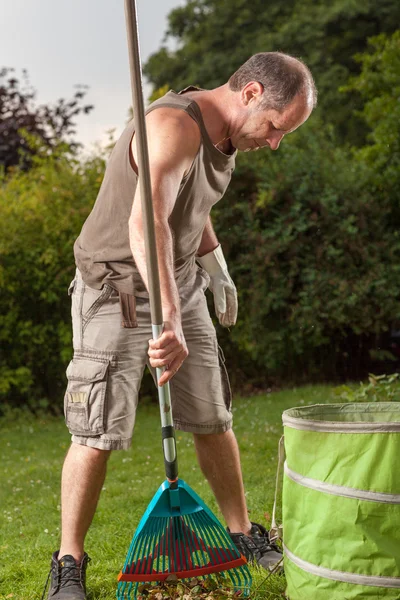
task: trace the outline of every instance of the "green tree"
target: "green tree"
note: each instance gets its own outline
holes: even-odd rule
[[[196,84],[206,88],[220,85],[250,56],[256,52],[278,50],[300,57],[309,65],[315,77],[320,94],[319,98],[320,110],[323,119],[339,127],[340,140],[347,139],[353,143],[363,144],[365,125],[352,113],[363,105],[357,89],[345,98],[338,90],[340,86],[346,84],[349,76],[359,72],[359,64],[353,58],[356,53],[363,52],[367,46],[367,38],[382,32],[391,33],[396,29],[400,20],[400,3],[395,0],[316,0],[290,0],[286,2],[266,2],[262,0],[254,0],[250,3],[244,0],[188,0],[184,6],[174,9],[169,16],[169,25],[166,37],[177,42],[177,50],[171,50],[165,45],[149,59],[144,69],[146,74],[155,87],[159,88],[166,84],[180,90],[188,84]]]
[[[80,113],[88,114],[94,107],[90,105],[83,105],[83,100],[86,94],[86,86],[79,86],[72,99],[67,101],[63,99],[58,100],[54,105],[36,105],[36,92],[30,84],[27,72],[23,71],[22,82],[16,77],[14,69],[2,68],[0,74],[0,166],[6,170],[13,166],[19,165],[24,169],[28,169],[32,163],[32,155],[38,150],[39,144],[27,144],[26,134],[34,135],[49,152],[55,149],[61,140],[69,143],[70,150],[75,150],[80,145],[74,140],[75,128],[75,119]]]
[[[356,153],[359,160],[366,163],[371,171],[371,182],[375,184],[377,193],[382,197],[382,192],[390,200],[394,199],[393,194],[398,198],[400,193],[400,37],[400,29],[391,36],[382,34],[369,40],[368,51],[355,57],[361,65],[361,72],[358,77],[352,78],[344,90],[350,92],[356,89],[361,95],[365,104],[360,114],[369,128],[368,143]]]

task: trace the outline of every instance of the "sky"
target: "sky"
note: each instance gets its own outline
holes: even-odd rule
[[[131,93],[124,10],[124,0],[0,0],[0,12],[2,23],[0,42],[0,67],[15,67],[17,78],[22,69],[27,69],[31,83],[36,90],[38,103],[51,103],[60,98],[72,99],[76,84],[84,84],[90,87],[85,101],[95,107],[92,113],[77,118],[77,139],[84,144],[86,152],[90,150],[95,142],[105,143],[108,137],[106,131],[116,127],[116,136],[121,132],[127,120],[128,109],[131,104]],[[174,8],[184,4],[186,0],[137,0],[140,43],[142,63],[146,61],[147,57],[159,49],[167,28],[167,15]],[[145,82],[144,87],[145,98],[149,95],[151,88]]]

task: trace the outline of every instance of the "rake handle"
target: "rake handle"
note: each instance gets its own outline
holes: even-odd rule
[[[163,332],[163,321],[161,297],[153,207],[145,115],[142,84],[142,77],[136,4],[136,0],[125,0],[125,14],[128,44],[133,109],[138,156],[139,180],[142,210],[147,274],[153,336],[156,340]],[[157,386],[159,400],[162,430],[162,442],[166,475],[169,481],[176,481],[178,476],[177,456],[175,435],[173,423],[169,382],[162,387]],[[161,376],[163,370],[157,369],[157,382]]]

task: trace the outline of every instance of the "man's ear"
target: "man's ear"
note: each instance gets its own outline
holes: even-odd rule
[[[246,106],[250,104],[253,100],[259,100],[260,96],[262,95],[264,90],[264,86],[260,82],[256,81],[253,81],[248,83],[242,88],[241,93],[241,97],[242,103]]]

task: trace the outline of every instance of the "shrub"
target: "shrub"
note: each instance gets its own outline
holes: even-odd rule
[[[27,404],[32,407],[58,407],[65,384],[64,375],[65,366],[71,355],[70,303],[67,294],[67,288],[74,275],[73,243],[95,199],[104,172],[104,160],[100,157],[91,158],[81,163],[70,157],[65,146],[60,146],[57,152],[50,156],[36,157],[30,172],[16,170],[0,178],[0,340],[2,350],[0,360],[0,398],[14,405]]]
[[[261,385],[278,380],[292,381],[363,377],[371,368],[371,351],[376,351],[383,343],[389,327],[400,315],[398,292],[400,288],[400,246],[396,222],[392,222],[391,211],[395,209],[396,201],[382,205],[379,193],[371,194],[369,188],[371,170],[340,145],[326,126],[314,119],[286,140],[278,152],[241,156],[233,183],[225,199],[215,209],[215,227],[226,251],[228,263],[239,292],[239,321],[229,334],[220,332],[230,345],[227,349],[228,362],[243,380],[244,375]]]
[[[347,385],[340,386],[334,389],[334,393],[340,401],[351,402],[388,402],[393,401],[398,402],[400,399],[400,373],[395,373],[388,375],[379,375],[369,374],[368,383],[361,382],[358,387],[351,387]]]

